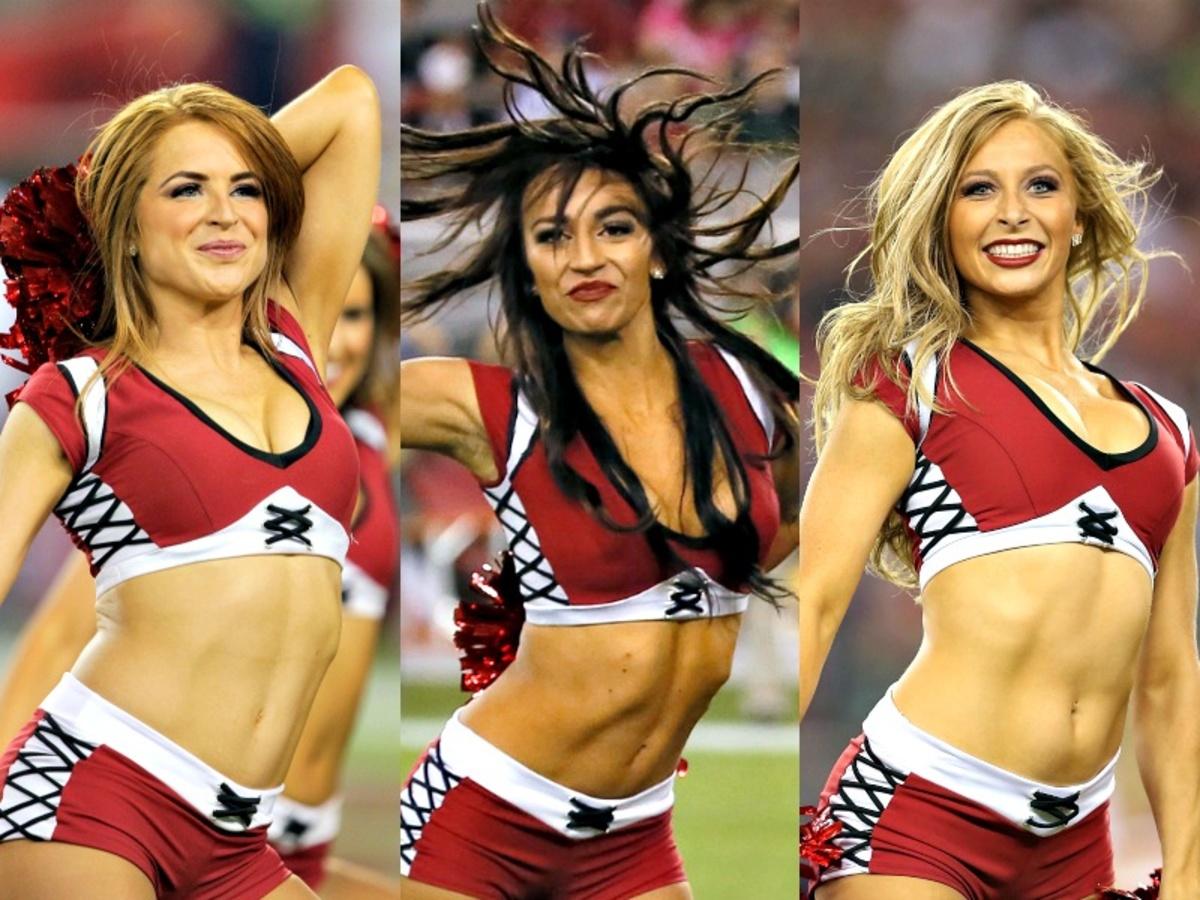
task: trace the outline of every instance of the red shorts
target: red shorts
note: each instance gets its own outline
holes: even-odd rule
[[[315,891],[325,882],[327,862],[332,845],[340,830],[343,797],[336,795],[321,805],[303,804],[283,794],[276,801],[268,834],[269,843],[280,855],[285,865]]]
[[[67,675],[0,758],[0,841],[24,839],[68,843],[109,852],[137,866],[152,883],[158,897],[181,900],[259,900],[291,875],[266,840],[267,820],[274,791],[255,792],[231,782],[147,726],[112,705]]]
[[[822,794],[819,810],[843,826],[830,843],[840,851],[840,858],[820,869],[813,893],[820,897],[819,886],[837,878],[866,874],[910,877],[947,885],[971,900],[1078,900],[1113,882],[1113,855],[1109,830],[1108,799],[1112,794],[1114,761],[1087,783],[1066,787],[1038,784],[969,756],[920,730],[904,719],[888,695],[867,718],[862,735],[852,741],[833,769]]]
[[[547,900],[623,900],[687,880],[671,829],[672,786],[670,780],[625,800],[604,800],[584,796],[540,777],[477,736],[454,718],[414,768],[402,794],[401,874],[413,880],[485,900],[538,897]]]
[[[280,858],[288,870],[300,878],[312,891],[317,891],[323,884],[327,875],[327,864],[333,842],[329,842],[286,853],[280,853]]]

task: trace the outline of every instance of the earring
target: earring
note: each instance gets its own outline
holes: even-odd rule
[[[130,257],[136,257],[138,253],[136,246],[131,246],[128,252]]]
[[[1071,238],[1071,247],[1077,247],[1081,245],[1083,238],[1082,233],[1074,233]]]
[[[660,267],[655,267],[650,273],[652,279],[657,280],[662,280],[665,276],[665,270]]]

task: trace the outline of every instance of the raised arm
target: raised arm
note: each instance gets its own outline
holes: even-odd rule
[[[82,553],[73,552],[25,628],[9,661],[7,673],[0,687],[0,744],[6,744],[29,719],[38,705],[75,661],[83,648],[95,633],[95,584],[90,574],[86,558]]]
[[[294,306],[319,366],[323,370],[328,344],[350,283],[359,264],[371,225],[371,212],[377,196],[380,173],[380,104],[373,82],[360,68],[342,65],[275,114],[272,121],[281,132],[304,174],[305,211],[299,236],[285,265],[284,273],[287,284],[281,300]]]
[[[1198,487],[1195,477],[1184,491],[1184,503],[1161,555],[1148,628],[1142,647],[1134,696],[1134,726],[1138,761],[1159,834],[1164,860],[1161,900],[1177,900],[1200,897],[1200,757],[1200,661],[1197,656],[1196,629],[1197,603],[1197,564],[1195,544]]]
[[[498,476],[469,365],[462,359],[432,357],[405,361],[401,364],[399,414],[401,445],[407,449],[424,449],[444,454],[459,461],[481,480],[492,481]]]
[[[808,486],[799,517],[799,551],[800,709],[802,717],[809,705],[830,648],[862,573],[877,533],[911,477],[915,465],[913,441],[899,421],[879,402],[850,400],[842,406]]]

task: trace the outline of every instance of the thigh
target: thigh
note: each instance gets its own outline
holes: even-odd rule
[[[298,876],[292,875],[283,883],[266,895],[263,900],[315,900],[317,894],[313,893]]]
[[[337,858],[330,858],[327,863],[326,878],[319,891],[322,900],[400,900],[400,888],[395,879]]]
[[[693,896],[689,883],[683,882],[654,890],[639,896],[631,900],[692,900]]]
[[[910,877],[890,876],[856,875],[832,880],[820,886],[814,895],[819,900],[963,900],[963,895],[958,891],[943,884]]]
[[[66,897],[86,896],[95,900],[155,900],[154,887],[144,873],[134,864],[112,853],[87,847],[57,842],[42,842],[19,840],[0,844],[0,900],[61,900]]]
[[[421,883],[402,877],[400,881],[401,893],[405,900],[479,900],[477,898]]]

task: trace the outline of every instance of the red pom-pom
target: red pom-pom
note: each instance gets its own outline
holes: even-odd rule
[[[77,205],[75,194],[76,165],[38,170],[10,191],[0,209],[0,262],[6,274],[5,296],[17,313],[11,331],[0,335],[0,348],[17,350],[25,357],[23,362],[4,356],[4,362],[29,373],[45,362],[70,358],[84,348],[95,327],[104,291],[102,270],[88,223]]]
[[[1112,887],[1097,886],[1100,893],[1101,900],[1118,900],[1118,898],[1126,898],[1126,900],[1155,900],[1159,897],[1161,886],[1162,871],[1160,867],[1152,873],[1150,884],[1141,886],[1130,892]]]
[[[809,817],[809,821],[801,825],[799,851],[801,857],[809,866],[802,865],[802,873],[809,879],[814,879],[821,870],[828,867],[841,858],[843,852],[841,848],[833,845],[832,841],[843,828],[843,823],[833,818],[831,811],[827,807],[818,813],[817,807],[806,806],[800,808],[800,815]]]
[[[456,627],[454,641],[460,652],[461,686],[463,691],[474,694],[490,685],[514,660],[525,617],[523,603],[511,553],[505,550],[495,561],[484,565],[471,575],[470,586],[473,597],[461,599],[453,615]]]

